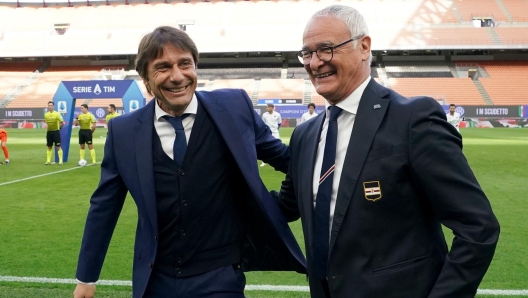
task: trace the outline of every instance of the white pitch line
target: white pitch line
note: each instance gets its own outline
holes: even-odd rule
[[[51,172],[34,176],[29,177],[11,181],[0,183],[0,186],[11,184],[24,181],[42,177],[55,174],[73,170],[82,168],[84,167],[77,166],[76,167],[65,169],[53,172]],[[98,163],[97,163],[95,164],[100,164]]]
[[[41,283],[68,284],[75,284],[78,282],[74,279],[56,278],[25,277],[9,276],[0,276],[0,282],[18,282]],[[307,286],[272,285],[246,285],[245,290],[252,291],[265,291],[288,292],[309,292],[309,287]],[[479,289],[477,293],[481,295],[510,296],[528,296],[528,289],[520,290],[506,290],[484,289]],[[132,286],[132,282],[123,280],[98,280],[97,285],[122,286]]]

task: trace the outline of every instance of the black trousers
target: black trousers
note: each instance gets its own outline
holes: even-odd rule
[[[241,269],[234,265],[224,267],[200,274],[187,277],[176,277],[162,273],[154,268],[145,292],[144,298],[237,298],[244,298],[244,289],[246,281],[245,276]]]

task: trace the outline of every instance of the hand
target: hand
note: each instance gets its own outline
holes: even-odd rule
[[[95,296],[96,286],[94,285],[87,285],[79,283],[79,285],[78,283],[75,290],[73,293],[73,297],[76,298],[92,298]]]

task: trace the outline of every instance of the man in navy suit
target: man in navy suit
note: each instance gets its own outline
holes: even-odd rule
[[[488,200],[479,185],[462,152],[462,137],[448,122],[442,108],[434,99],[426,97],[406,98],[380,85],[370,77],[371,41],[364,18],[352,7],[336,5],[319,11],[309,21],[303,34],[303,48],[298,54],[317,92],[326,99],[326,112],[296,128],[290,140],[291,163],[279,197],[283,209],[289,220],[302,219],[308,265],[311,297],[374,298],[455,298],[473,297],[493,257],[499,234],[499,225]],[[455,236],[449,251],[442,230],[442,225],[452,230]]]
[[[136,68],[148,91],[156,97],[143,108],[110,121],[101,170],[101,180],[91,199],[76,274],[78,282],[73,297],[93,297],[107,249],[126,196],[129,191],[137,206],[138,216],[133,267],[133,297],[244,297],[245,278],[242,271],[257,270],[277,270],[305,272],[305,260],[276,202],[271,198],[259,176],[256,159],[263,160],[281,171],[286,172],[289,162],[289,154],[286,146],[272,136],[271,132],[254,111],[250,99],[243,90],[227,89],[208,92],[196,92],[198,52],[194,43],[185,32],[171,27],[159,27],[144,37],[140,43],[136,60]]]

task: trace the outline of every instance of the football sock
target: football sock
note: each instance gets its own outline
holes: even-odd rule
[[[9,156],[7,146],[2,146],[2,149],[4,153],[5,159],[8,160],[9,158]]]
[[[92,159],[92,163],[95,164],[96,162],[96,154],[94,149],[90,149],[90,154]]]
[[[85,149],[80,149],[80,160],[83,160],[85,156]]]
[[[63,153],[62,148],[58,150],[59,162],[59,164],[62,164],[63,162]]]
[[[47,156],[46,154],[47,160],[46,158],[47,163],[50,163],[51,158],[52,154],[52,150],[50,149],[47,150]]]

